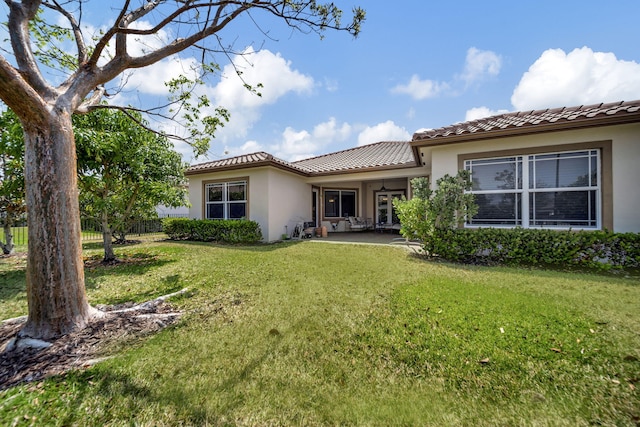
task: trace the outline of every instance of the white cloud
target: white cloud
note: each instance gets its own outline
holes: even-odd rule
[[[303,94],[311,93],[315,85],[313,78],[291,68],[291,62],[286,60],[279,54],[264,50],[256,52],[250,47],[232,59],[236,65],[228,64],[221,71],[220,80],[214,85],[207,85],[196,88],[195,95],[207,95],[211,102],[212,107],[202,109],[201,114],[215,115],[214,108],[220,106],[229,110],[231,117],[230,122],[216,132],[216,142],[226,143],[231,140],[245,137],[254,124],[261,118],[261,109],[268,105],[276,103],[280,98],[290,93]],[[167,96],[169,92],[163,83],[181,74],[195,79],[200,69],[200,61],[193,57],[181,58],[175,56],[139,70],[135,70],[127,78],[127,90],[135,89],[144,94]],[[245,88],[245,84],[252,85],[261,96],[253,93]],[[120,95],[121,100],[131,99],[131,91]]]
[[[226,65],[222,71],[222,79],[213,90],[216,100],[222,105],[229,109],[255,108],[274,103],[281,97],[291,91],[299,94],[310,93],[314,86],[314,79],[291,68],[291,62],[286,60],[278,53],[274,54],[268,50],[262,50],[254,53],[253,48],[249,47],[234,59],[237,68],[241,73],[240,77],[233,65]],[[255,87],[260,83],[264,87],[255,89],[262,95],[258,96],[249,91],[243,86],[246,83]]]
[[[507,113],[510,111],[502,109],[500,110],[492,110],[487,107],[483,106],[481,107],[476,107],[471,109],[466,112],[465,121],[471,121],[496,115]]]
[[[171,42],[174,37],[172,32],[166,31],[165,29],[161,29],[152,34],[146,35],[132,35],[127,38],[127,53],[133,57],[141,56],[164,46]],[[129,28],[143,30],[149,30],[153,28],[153,24],[148,21],[142,20],[132,22]]]
[[[567,53],[560,49],[549,49],[542,54],[522,77],[511,98],[512,105],[518,110],[536,109],[628,100],[640,98],[640,64],[632,61],[619,60],[613,53],[595,52],[586,46]]]
[[[411,134],[404,128],[397,125],[391,120],[366,128],[358,134],[358,146],[370,144],[383,141],[397,141],[395,140],[405,141],[411,139]]]
[[[217,133],[217,137],[224,141],[235,138],[241,138],[247,135],[247,131],[261,118],[261,109],[268,105],[276,103],[280,98],[290,93],[294,93],[299,95],[311,93],[315,85],[313,78],[293,69],[290,61],[285,60],[280,54],[275,54],[266,49],[255,53],[249,46],[243,54],[235,57],[234,61],[236,68],[230,64],[223,67],[221,79],[217,85],[208,91],[214,105],[223,107],[229,110],[231,115],[231,121]],[[245,83],[254,87],[262,96],[256,95],[245,88]],[[238,76],[236,69],[242,73]],[[257,88],[260,83],[263,87]]]
[[[238,147],[232,147],[226,146],[222,154],[223,157],[231,157],[246,154],[254,153],[259,152],[264,150],[263,146],[255,140],[249,140],[242,145]]]
[[[412,75],[408,83],[397,85],[391,89],[391,93],[400,94],[406,94],[417,100],[422,100],[436,97],[444,93],[454,93],[453,88],[454,84],[463,81],[465,86],[481,81],[488,77],[492,77],[498,75],[502,66],[502,58],[494,52],[480,50],[474,47],[470,47],[467,52],[464,69],[461,74],[455,76],[450,83],[427,79],[422,79],[416,74]]]
[[[304,130],[297,131],[291,127],[287,127],[282,134],[282,140],[271,148],[277,157],[293,161],[311,157],[324,153],[326,147],[333,143],[343,142],[349,139],[352,133],[352,126],[347,123],[338,124],[337,120],[332,117],[328,121],[317,124],[311,132]]]
[[[290,127],[287,127],[282,134],[282,140],[277,149],[276,156],[293,161],[313,156],[318,147],[318,143],[314,141],[311,134],[307,130],[297,131]]]
[[[497,76],[501,70],[502,62],[502,58],[494,52],[480,50],[474,47],[468,48],[464,70],[460,77],[468,85],[481,80],[488,76]]]
[[[403,85],[402,84],[398,85],[391,89],[391,93],[402,94],[407,94],[416,100],[421,100],[434,97],[438,95],[443,91],[448,90],[449,86],[447,83],[430,80],[421,80],[417,74],[414,74],[408,83]]]
[[[319,124],[314,127],[313,134],[314,138],[318,140],[323,144],[327,144],[333,142],[342,142],[349,138],[353,128],[347,123],[343,123],[342,125],[338,126],[336,119],[332,116],[328,121]]]
[[[324,86],[328,92],[335,92],[339,89],[339,85],[338,81],[334,79],[330,79],[325,77],[324,80]]]
[[[192,79],[197,78],[200,68],[200,64],[198,60],[192,57],[186,58],[180,58],[177,56],[173,56],[141,69],[134,70],[127,78],[127,89],[135,89],[146,94],[168,96],[169,90],[164,83],[179,76],[184,75]]]

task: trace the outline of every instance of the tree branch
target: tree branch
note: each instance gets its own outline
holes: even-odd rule
[[[106,89],[102,86],[98,86],[94,91],[91,97],[87,99],[77,108],[76,108],[75,112],[81,114],[88,113],[90,108],[91,107],[99,104],[106,91]]]
[[[4,57],[0,56],[0,97],[5,104],[22,120],[27,116],[35,123],[44,123],[45,119],[43,115],[46,110],[46,104],[40,95],[8,61]]]
[[[43,2],[43,6],[47,7],[60,13],[65,17],[71,26],[78,51],[77,58],[77,64],[79,68],[86,63],[88,52],[79,23],[76,20],[74,16],[60,5],[57,0],[52,0],[52,3]]]
[[[95,67],[104,50],[108,44],[110,39],[116,34],[121,21],[125,15],[129,5],[130,0],[126,0],[118,16],[115,21],[114,25],[108,30],[104,34],[97,43],[92,54],[87,63],[88,67],[92,69]]]
[[[184,142],[190,145],[192,145],[188,138],[183,137],[176,135],[158,131],[150,127],[138,119],[132,114],[129,112],[134,112],[143,113],[169,120],[175,120],[175,118],[158,113],[150,113],[151,110],[147,109],[141,109],[137,108],[103,104],[89,106],[83,113],[87,113],[93,110],[100,109],[112,109],[121,111],[131,119],[132,121],[145,130],[153,133],[157,135]]]
[[[41,2],[38,0],[23,1],[22,3],[13,2],[6,0],[10,10],[8,25],[12,48],[14,52],[14,56],[20,72],[29,83],[32,88],[46,98],[52,98],[55,94],[53,88],[48,85],[40,72],[37,62],[33,54],[31,47],[28,24],[30,20],[34,19]]]

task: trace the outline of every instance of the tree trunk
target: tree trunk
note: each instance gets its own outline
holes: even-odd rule
[[[14,248],[12,231],[11,230],[11,226],[12,224],[10,218],[8,213],[3,226],[5,243],[0,241],[0,246],[2,250],[5,255],[9,255],[13,253]]]
[[[43,126],[23,122],[25,135],[25,180],[28,223],[27,294],[29,306],[27,323],[20,333],[21,336],[46,340],[50,340],[84,327],[96,311],[88,303],[85,291],[77,181],[75,141],[73,135],[71,117],[67,112],[54,108],[48,114],[48,123]]]
[[[102,226],[103,242],[104,252],[104,258],[102,262],[106,264],[116,261],[116,258],[113,250],[112,235],[111,229],[109,225],[108,216],[106,211],[103,211],[102,216],[101,222]]]

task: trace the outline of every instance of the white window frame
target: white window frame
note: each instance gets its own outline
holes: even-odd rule
[[[471,228],[489,227],[502,228],[513,228],[517,227],[530,228],[542,228],[557,229],[594,230],[602,228],[602,172],[601,168],[602,160],[602,153],[600,149],[594,148],[586,148],[566,151],[557,151],[528,154],[509,155],[487,158],[472,158],[464,161],[464,168],[473,174],[473,162],[482,162],[487,165],[492,159],[497,163],[506,162],[507,159],[513,159],[516,164],[516,178],[518,174],[518,164],[521,168],[521,183],[516,183],[515,188],[506,190],[473,190],[468,192],[474,194],[520,194],[519,212],[520,216],[520,225],[517,218],[514,220],[515,224],[477,224],[466,223],[464,227]],[[548,192],[573,192],[575,191],[585,191],[590,192],[595,191],[595,226],[565,225],[532,225],[532,220],[530,212],[530,195]],[[535,188],[535,176],[531,186],[529,177],[535,173],[529,166],[540,157],[557,154],[572,155],[579,157],[586,157],[590,159],[595,156],[596,171],[597,177],[596,184],[579,187],[567,187]],[[589,162],[589,177],[591,174],[591,162]]]
[[[248,216],[248,180],[234,180],[230,181],[210,182],[205,184],[205,207],[204,217],[207,219],[214,219],[235,220],[245,218]],[[229,200],[229,187],[236,185],[244,185],[244,200]],[[245,216],[241,218],[230,218],[230,204],[245,203]],[[209,189],[213,187],[222,187],[222,201],[209,201]],[[209,218],[209,205],[221,205],[223,209],[223,218]]]

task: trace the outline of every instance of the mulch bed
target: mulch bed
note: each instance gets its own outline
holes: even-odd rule
[[[82,369],[92,366],[104,356],[103,351],[108,345],[134,339],[157,332],[178,320],[180,313],[165,302],[137,306],[133,309],[133,304],[97,307],[107,315],[94,319],[86,328],[62,337],[54,341],[50,347],[43,349],[26,348],[10,351],[4,351],[10,340],[16,336],[26,320],[0,324],[0,386],[0,391],[22,383],[38,381],[50,376],[62,374],[73,369]],[[131,310],[121,311],[127,308]]]

